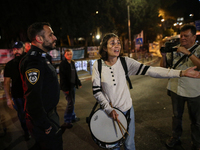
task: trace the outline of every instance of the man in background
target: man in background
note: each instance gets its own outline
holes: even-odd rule
[[[21,126],[24,131],[24,134],[25,140],[29,140],[30,139],[30,135],[27,128],[26,124],[24,106],[24,101],[25,103],[24,97],[22,85],[22,83],[19,71],[19,63],[23,56],[24,52],[24,47],[23,43],[19,41],[14,43],[13,48],[14,59],[13,59],[6,64],[4,71],[4,88],[7,101],[7,104],[10,109],[14,109],[17,111],[19,120],[20,120]],[[10,86],[10,81],[12,84],[12,86]]]
[[[66,122],[62,125],[62,129],[65,130],[65,128],[72,128],[73,126],[72,122],[73,123],[78,121],[81,119],[76,116],[74,108],[75,102],[75,94],[76,88],[82,87],[81,81],[79,80],[76,69],[75,64],[76,63],[72,60],[73,56],[73,51],[70,49],[66,49],[64,53],[65,58],[64,59],[60,64],[59,68],[60,80],[60,87],[63,92],[64,92],[67,102],[67,106],[64,115],[64,122]]]
[[[191,122],[191,127],[192,149],[195,150],[200,150],[200,108],[200,80],[192,78],[183,77],[181,78],[177,78],[169,79],[168,85],[167,87],[169,95],[171,96],[173,112],[172,123],[172,134],[171,138],[166,141],[166,145],[169,147],[173,147],[180,142],[180,138],[182,134],[182,118],[184,110],[185,102],[187,102],[188,110]],[[171,67],[179,70],[184,70],[190,67],[197,66],[197,69],[200,70],[200,46],[195,42],[196,38],[196,27],[187,23],[186,25],[182,26],[180,30],[180,45],[176,45],[177,50],[173,52],[173,56],[171,53],[167,53],[166,58],[168,65],[172,62]],[[184,55],[184,59],[180,59],[183,57]]]

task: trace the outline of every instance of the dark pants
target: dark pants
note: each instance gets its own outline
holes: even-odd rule
[[[13,98],[14,106],[14,107],[17,112],[19,120],[21,124],[22,129],[24,130],[25,134],[28,134],[28,129],[26,125],[25,113],[24,108],[24,102],[25,102],[24,98]]]
[[[45,130],[40,127],[36,126],[34,126],[34,124],[30,117],[29,118],[28,114],[26,120],[29,131],[34,139],[35,139],[36,143],[35,147],[39,150],[63,150],[63,146],[62,135],[61,129],[59,123],[59,117],[56,111],[57,110],[54,110],[49,113],[48,112],[48,117],[51,123],[52,128],[51,132],[47,135],[46,133],[45,135]]]
[[[64,122],[67,123],[71,123],[72,121],[73,120],[74,120],[76,116],[74,111],[75,97],[75,92],[76,88],[74,87],[73,86],[72,90],[69,91],[69,94],[64,93],[67,101],[67,104],[66,109],[64,115]]]
[[[191,121],[191,136],[194,147],[195,146],[199,148],[200,148],[200,96],[193,98],[183,97],[176,94],[172,92],[170,92],[172,101],[173,114],[172,121],[172,136],[178,138],[182,135],[182,118],[184,110],[185,102],[187,102],[189,116]]]

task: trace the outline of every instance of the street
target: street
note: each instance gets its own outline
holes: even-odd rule
[[[136,150],[168,150],[165,145],[165,140],[171,136],[171,119],[172,113],[171,102],[170,97],[167,96],[166,91],[167,79],[157,79],[145,76],[134,76],[130,77],[133,87],[134,88],[130,90],[133,101],[133,104],[135,112],[135,121],[136,131],[135,136]],[[64,150],[102,150],[95,143],[92,138],[90,132],[88,125],[86,122],[86,117],[88,117],[95,103],[95,100],[92,94],[92,85],[91,80],[87,80],[82,83],[82,87],[76,91],[76,97],[75,110],[76,114],[81,120],[74,124],[73,128],[66,130],[63,135],[63,144]],[[0,127],[0,133],[3,134],[2,128],[5,127],[7,128],[7,132],[6,136],[0,138],[0,150],[33,150],[32,145],[33,147],[34,142],[33,138],[27,142],[24,141],[23,134],[18,120],[17,115],[15,110],[10,110],[6,105],[6,100],[0,100],[2,125]],[[186,106],[185,111],[183,118],[183,134],[181,138],[182,144],[177,146],[171,150],[190,150],[190,145],[191,141],[190,134],[190,123]],[[61,91],[60,97],[60,101],[57,108],[60,118],[60,122],[62,126],[63,123],[63,117],[65,108],[67,103],[62,92]]]

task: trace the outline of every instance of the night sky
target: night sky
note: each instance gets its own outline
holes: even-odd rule
[[[53,19],[56,15],[60,15],[60,17],[63,13],[58,14],[58,11],[60,7],[56,7],[56,4],[63,2],[63,0],[54,0],[50,1],[44,0],[36,0],[32,1],[22,0],[15,1],[17,0],[1,0],[0,5],[3,7],[0,11],[0,35],[4,35],[2,40],[0,40],[0,46],[3,45],[2,47],[7,47],[7,40],[9,43],[11,38],[12,39],[16,40],[16,37],[20,37],[20,40],[24,41],[28,40],[26,36],[20,36],[22,35],[26,35],[26,31],[28,26],[36,20],[39,21],[47,21],[51,23],[51,24],[54,28],[54,32],[58,35],[60,30],[59,29],[61,28],[55,28],[55,25],[56,27],[58,21],[54,19]],[[191,17],[189,17],[189,14],[194,14],[193,18],[192,18],[195,22],[195,20],[200,20],[200,4],[199,0],[176,0],[176,2],[172,5],[167,7],[163,6],[163,9],[168,12],[169,15],[175,17],[175,18],[180,17],[184,17],[186,21],[187,20],[191,19]],[[169,1],[167,0],[161,0],[164,1]],[[45,5],[43,4],[47,2]],[[36,11],[39,10],[41,11]]]
[[[194,18],[196,19],[200,19],[200,4],[199,0],[177,0],[177,2],[167,8],[166,8],[170,15],[177,17],[184,17],[186,20],[189,16],[189,14],[194,14]]]

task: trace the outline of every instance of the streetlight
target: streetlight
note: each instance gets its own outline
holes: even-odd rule
[[[99,42],[101,37],[100,29],[101,28],[97,27],[97,31],[96,35],[97,43],[98,41]],[[98,43],[98,44],[99,44],[99,43]]]
[[[184,22],[180,22],[179,25],[181,26],[183,23]]]
[[[96,39],[99,40],[100,39],[100,35],[96,35]]]
[[[192,17],[195,15],[193,14],[188,15],[191,17]]]

